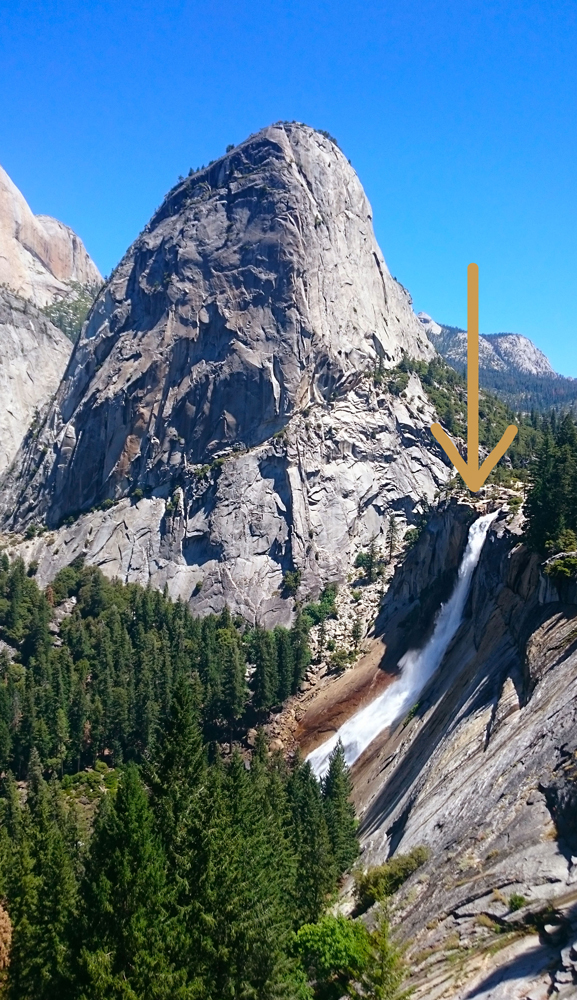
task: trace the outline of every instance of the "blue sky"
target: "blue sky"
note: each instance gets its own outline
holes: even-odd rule
[[[377,236],[391,270],[411,292],[416,307],[449,324],[466,325],[466,264],[475,260],[480,266],[481,330],[525,332],[547,353],[557,370],[577,377],[577,342],[572,311],[577,267],[577,102],[576,97],[577,5],[563,2],[487,2],[411,0],[385,2],[273,0],[184,2],[106,0],[20,3],[0,0],[0,161],[37,213],[53,214],[79,232],[103,273],[110,271],[180,174],[222,154],[227,146],[277,119],[295,119],[332,132],[357,170],[372,203]]]

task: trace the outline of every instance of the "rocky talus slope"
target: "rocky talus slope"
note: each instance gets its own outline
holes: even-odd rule
[[[502,511],[490,531],[476,571],[465,617],[436,676],[424,691],[413,714],[380,736],[354,765],[355,796],[362,818],[363,866],[381,862],[392,852],[406,852],[420,844],[431,850],[430,860],[405,884],[395,903],[394,920],[402,937],[409,941],[416,1000],[465,999],[517,1000],[550,996],[575,997],[577,989],[577,864],[577,593],[572,583],[556,585],[520,540],[519,521]],[[420,645],[426,637],[431,608],[450,590],[473,512],[467,505],[451,505],[434,517],[390,585],[377,623],[394,661],[409,645]]]
[[[102,282],[102,277],[78,236],[67,226],[55,219],[45,215],[35,216],[21,193],[4,170],[0,166],[0,285],[4,285],[39,307],[43,307],[69,294],[71,281],[87,287],[99,286]]]
[[[58,388],[72,350],[72,345],[62,332],[52,325],[41,312],[30,303],[4,288],[0,289],[0,474],[11,464],[28,429],[33,423],[36,427],[42,419],[43,412]]]
[[[124,258],[97,300],[55,400],[36,438],[25,442],[13,473],[3,481],[3,502],[7,526],[17,530],[34,520],[56,530],[69,517],[77,521],[57,533],[51,548],[43,538],[33,544],[41,582],[80,552],[112,575],[168,587],[203,613],[227,604],[251,620],[289,621],[291,604],[282,588],[283,573],[297,568],[301,575],[301,594],[315,593],[325,581],[344,577],[358,548],[380,531],[391,508],[410,520],[421,495],[430,498],[450,473],[428,430],[434,414],[415,375],[401,398],[377,389],[370,374],[378,363],[390,368],[404,356],[430,358],[434,351],[412,309],[409,295],[390,275],[372,231],[371,210],[355,172],[332,141],[304,125],[278,123],[251,137],[229,154],[176,186]]]

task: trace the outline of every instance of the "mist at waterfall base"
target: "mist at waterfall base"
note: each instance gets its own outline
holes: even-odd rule
[[[328,769],[330,755],[339,740],[343,743],[347,765],[351,765],[383,730],[391,725],[414,706],[423,689],[439,667],[447,649],[461,622],[474,571],[478,563],[488,530],[497,514],[491,513],[480,517],[470,527],[465,551],[459,568],[457,581],[450,598],[439,610],[433,632],[422,650],[409,650],[400,660],[401,676],[389,686],[385,692],[346,721],[332,737],[308,755],[307,759],[317,777],[323,777]]]

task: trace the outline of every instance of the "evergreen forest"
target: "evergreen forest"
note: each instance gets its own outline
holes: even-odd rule
[[[357,825],[350,799],[351,785],[341,745],[334,751],[327,776],[319,783],[306,762],[270,752],[261,723],[298,688],[310,661],[308,630],[335,614],[336,587],[328,586],[317,602],[298,608],[293,627],[269,630],[232,618],[228,610],[196,620],[186,605],[154,590],[107,580],[99,570],[76,562],[62,570],[44,591],[37,585],[34,566],[0,556],[0,995],[10,1000],[169,1000],[338,1000],[342,997],[395,1000],[405,995],[403,958],[390,939],[385,906],[373,928],[330,912],[341,882],[358,857]],[[572,415],[520,415],[518,442],[496,478],[524,481],[525,541],[542,556],[577,550],[577,428]],[[436,360],[420,372],[440,411],[455,398],[452,370]],[[362,884],[359,899],[383,900],[398,883],[398,873],[386,866],[372,880]],[[490,397],[483,402],[482,426],[496,435],[513,414]],[[258,737],[253,751],[241,750],[247,727],[257,727]],[[399,859],[403,879],[423,859]],[[413,368],[405,362],[392,377],[402,383]],[[566,559],[559,571],[575,576],[577,560]],[[451,415],[457,430],[462,416],[458,406]]]
[[[309,660],[307,633],[312,616],[330,612],[332,594],[297,617],[292,630],[248,628],[226,612],[196,621],[186,606],[158,592],[106,580],[100,571],[76,564],[65,569],[44,592],[22,562],[0,562],[0,731],[2,782],[0,814],[0,994],[12,1000],[173,1000],[308,1000],[349,996],[401,997],[402,959],[390,940],[385,911],[375,929],[327,913],[342,877],[358,856],[358,845],[350,782],[341,745],[334,751],[326,778],[319,783],[306,762],[271,753],[261,728],[252,754],[223,751],[235,732],[295,689]]]

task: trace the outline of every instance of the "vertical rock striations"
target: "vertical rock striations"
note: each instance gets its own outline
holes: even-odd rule
[[[125,501],[107,515],[113,544],[103,543],[97,558],[85,538],[85,555],[121,576],[165,583],[205,611],[227,602],[250,617],[285,615],[281,580],[286,569],[299,568],[306,589],[343,575],[357,546],[380,530],[383,515],[393,507],[409,515],[420,494],[431,496],[448,473],[428,431],[433,413],[415,376],[401,397],[376,389],[371,374],[377,364],[389,368],[406,355],[428,359],[434,352],[404,290],[390,275],[373,233],[370,207],[355,173],[334,142],[309,127],[277,123],[248,139],[228,155],[176,185],[125,257],[98,298],[38,440],[22,450],[16,472],[5,482],[4,505],[14,527],[42,517],[52,527],[96,506],[144,494],[128,530],[125,526]],[[134,533],[148,538],[134,569]]]
[[[58,388],[72,349],[70,341],[31,304],[8,290],[0,288],[0,473],[4,472],[14,458],[28,428],[34,423],[36,430],[40,423],[42,413]]]

